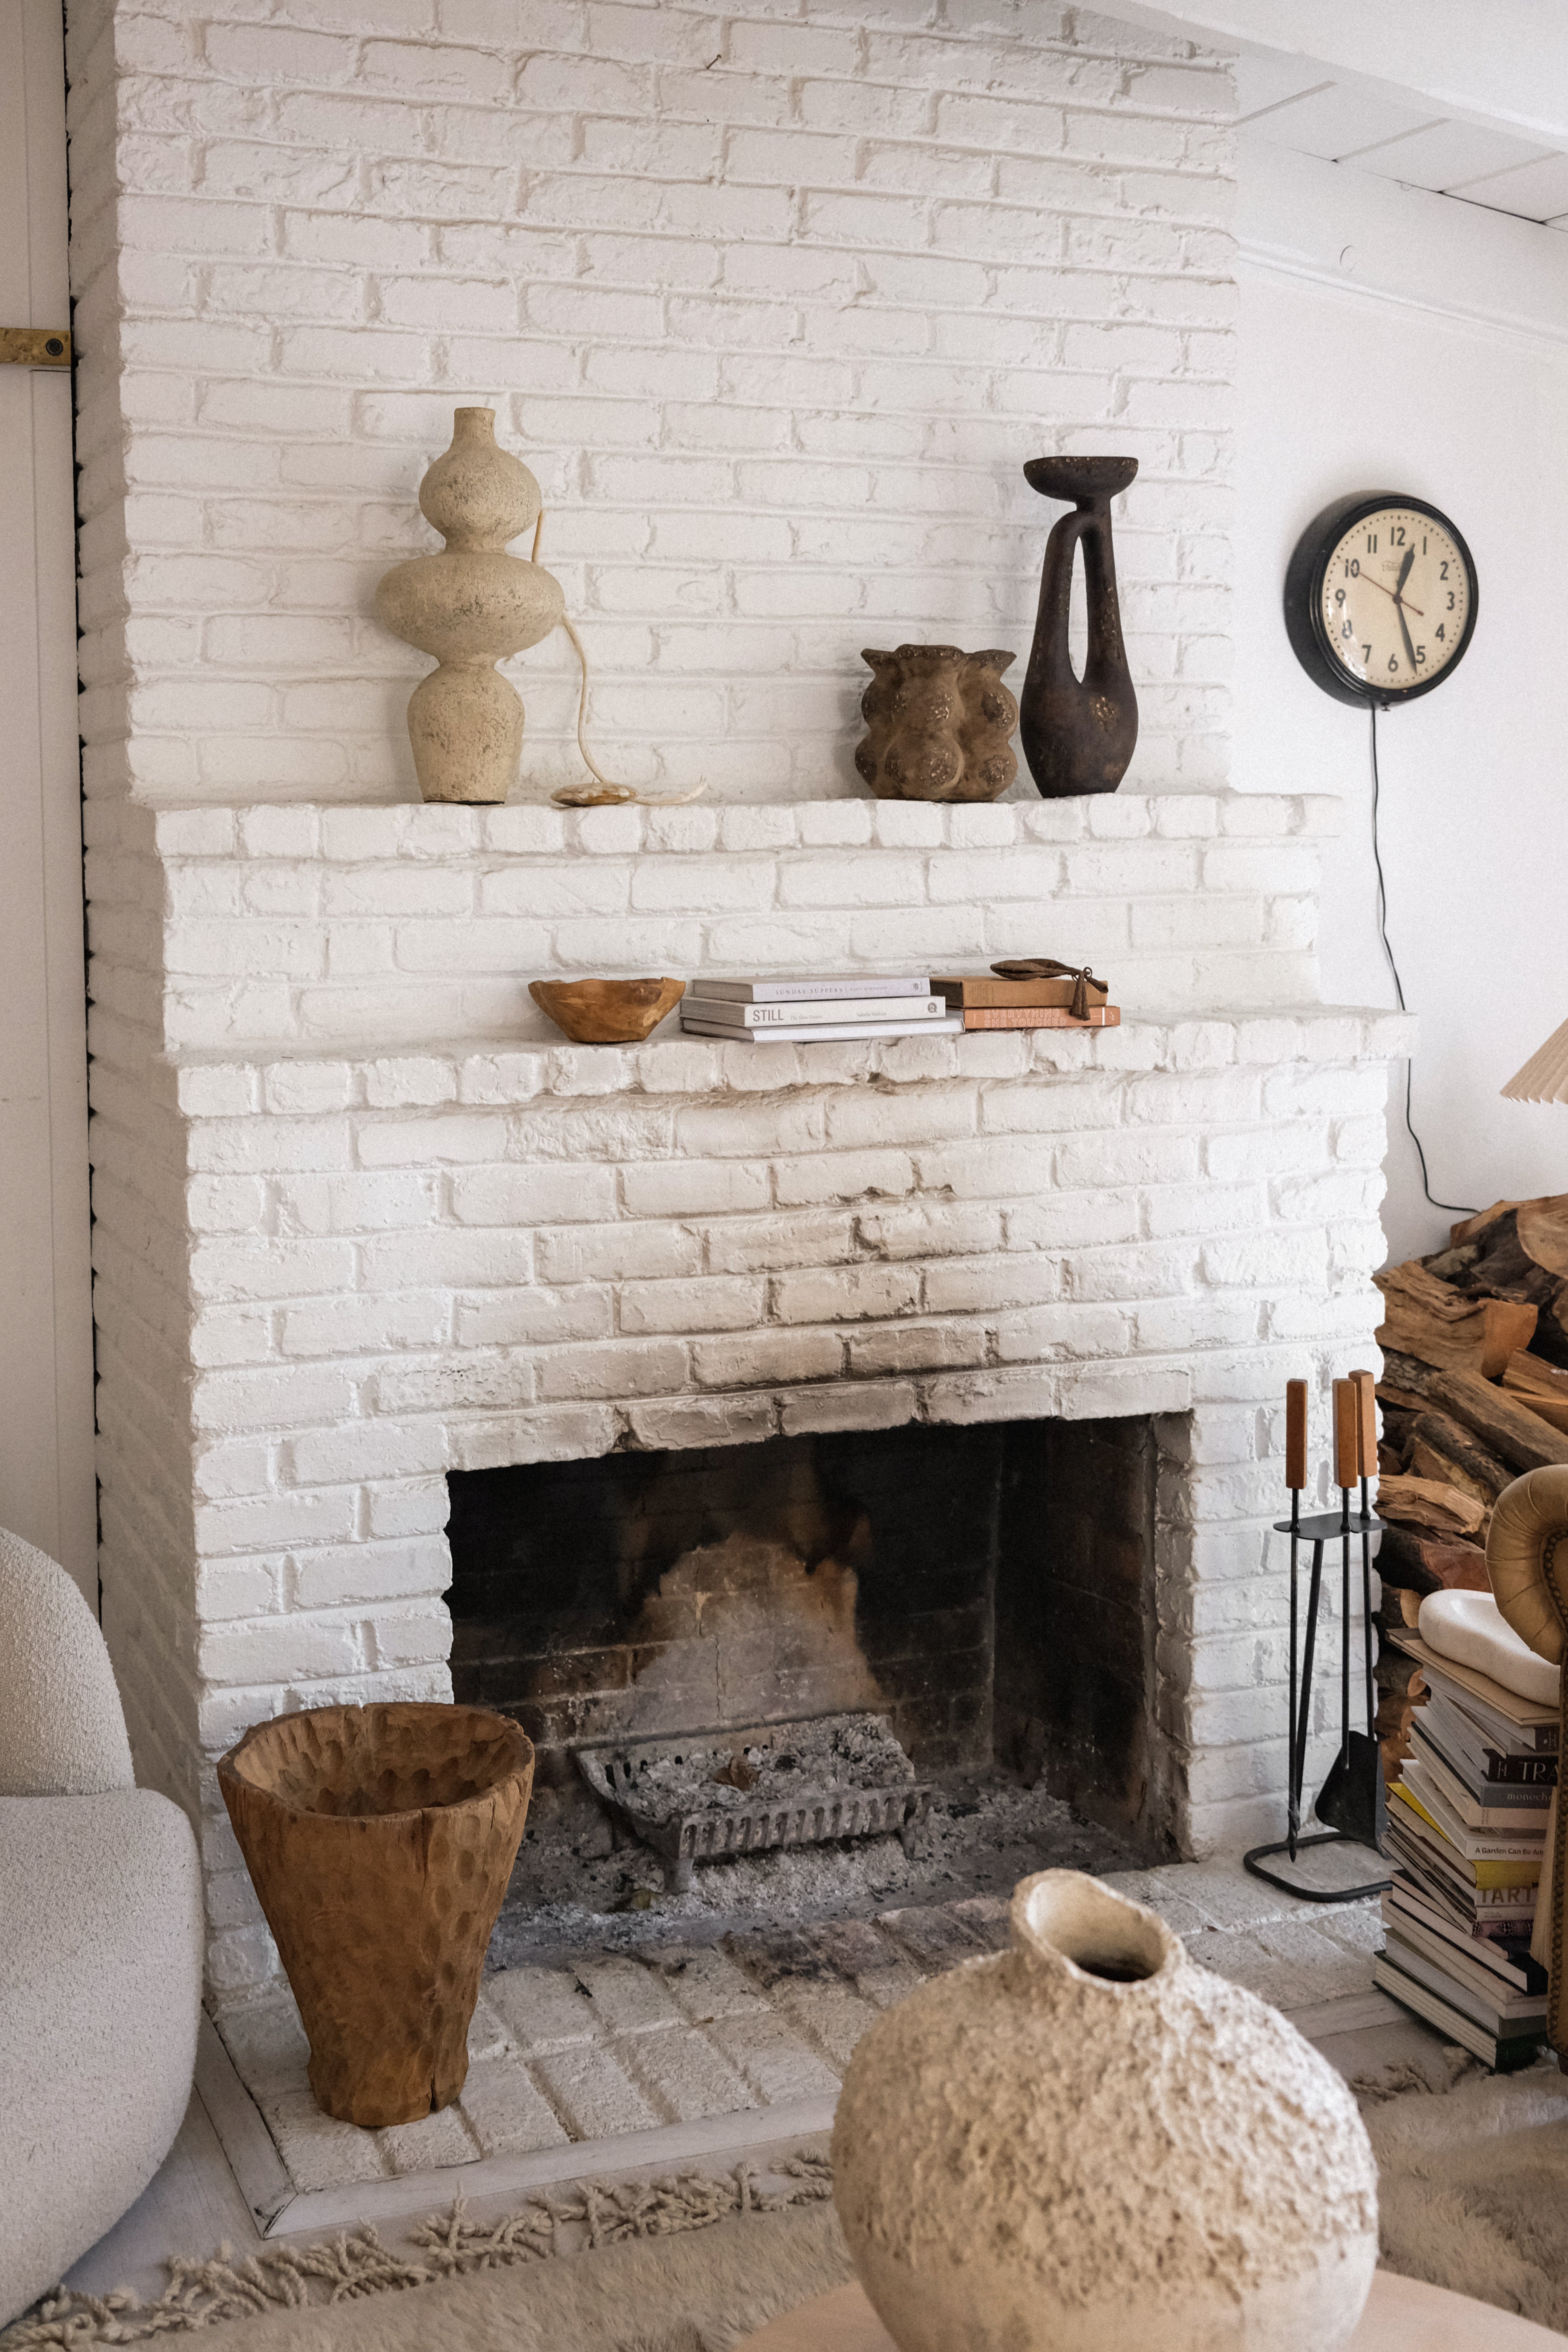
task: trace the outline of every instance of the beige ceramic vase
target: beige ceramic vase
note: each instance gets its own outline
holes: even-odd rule
[[[1377,2253],[1376,2171],[1366,2135],[1345,2082],[1284,2019],[1253,1996],[1194,1965],[1159,1916],[1079,1873],[1051,1870],[1021,1882],[1013,1899],[1009,1951],[973,1961],[928,1984],[880,2018],[854,2052],[838,2107],[832,2148],[836,2201],[861,2284],[901,2352],[1333,2352],[1352,2336],[1369,2292]]]
[[[504,552],[509,543],[536,521],[542,507],[539,485],[528,467],[496,444],[493,409],[457,408],[452,445],[427,470],[419,488],[419,508],[447,542],[444,551],[399,564],[383,576],[375,594],[376,618],[395,635],[437,657],[439,667],[416,688],[408,705],[407,720],[420,789],[426,802],[503,803],[517,772],[524,723],[522,702],[493,664],[543,639],[563,619],[564,605],[560,585],[543,568]]]

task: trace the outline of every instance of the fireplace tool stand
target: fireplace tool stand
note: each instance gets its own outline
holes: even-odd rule
[[[1340,1509],[1301,1517],[1300,1498],[1307,1482],[1307,1383],[1297,1380],[1287,1386],[1287,1481],[1290,1495],[1290,1517],[1274,1528],[1290,1538],[1290,1620],[1288,1838],[1252,1849],[1243,1856],[1245,1869],[1279,1889],[1311,1903],[1342,1904],[1384,1892],[1393,1883],[1386,1877],[1329,1891],[1310,1888],[1265,1866],[1268,1859],[1287,1853],[1293,1864],[1303,1848],[1358,1843],[1381,1855],[1387,1816],[1380,1747],[1376,1738],[1371,1601],[1371,1534],[1382,1525],[1369,1507],[1368,1479],[1376,1459],[1374,1377],[1367,1371],[1333,1382],[1335,1481],[1340,1489]],[[1312,1702],[1314,1657],[1326,1545],[1338,1538],[1342,1554],[1341,1738],[1339,1751],[1319,1792],[1314,1810],[1328,1828],[1302,1835],[1301,1825],[1306,1753]],[[1361,1538],[1366,1731],[1351,1729],[1351,1650],[1352,1537]],[[1312,1544],[1304,1636],[1298,1667],[1300,1547],[1304,1540]],[[1352,1488],[1359,1482],[1360,1509],[1352,1511]]]

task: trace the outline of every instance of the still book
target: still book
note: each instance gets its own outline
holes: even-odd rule
[[[1383,1956],[1401,1972],[1455,2007],[1496,2038],[1505,2038],[1522,2031],[1544,2031],[1546,2016],[1545,1997],[1508,1997],[1495,2001],[1487,1991],[1477,1992],[1457,1971],[1452,1973],[1396,1934],[1388,1933]]]
[[[1489,2034],[1451,2001],[1444,2000],[1399,1969],[1385,1954],[1373,1958],[1373,1983],[1497,2072],[1510,2072],[1532,2063],[1545,2028],[1530,2028],[1503,2036]]]
[[[965,1030],[1093,1029],[1110,1028],[1121,1026],[1121,1007],[1107,1004],[1091,1008],[1086,1017],[1079,1019],[1064,1009],[1046,1007],[965,1007],[961,1017]]]
[[[958,1016],[920,1021],[795,1024],[755,1031],[740,1025],[682,1018],[682,1029],[689,1034],[748,1044],[811,1042],[816,1043],[881,1038],[962,1034],[963,1024]]]
[[[863,974],[828,975],[809,978],[723,979],[706,976],[689,984],[705,997],[755,1003],[784,1003],[827,998],[843,998],[927,996],[936,992],[929,976]]]
[[[948,1005],[940,995],[921,997],[869,996],[770,1003],[745,1003],[707,995],[693,985],[680,1002],[683,1020],[706,1020],[734,1027],[770,1029],[784,1025],[810,1025],[830,1023],[941,1020],[948,1018]]]

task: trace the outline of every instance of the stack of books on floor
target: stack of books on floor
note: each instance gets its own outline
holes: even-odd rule
[[[1373,1967],[1379,1987],[1492,2067],[1504,2072],[1531,2063],[1545,2032],[1547,1974],[1528,1953],[1558,1758],[1557,1709],[1525,1700],[1477,1671],[1442,1657],[1413,1636],[1401,1643],[1420,1656],[1432,1696],[1411,1722],[1412,1756],[1389,1794],[1388,1843],[1396,1864],[1392,1889],[1382,1898],[1387,1945]]]
[[[927,975],[857,975],[722,981],[704,976],[689,983],[679,1006],[681,1029],[689,1034],[745,1043],[814,1042],[961,1033],[964,1025]]]

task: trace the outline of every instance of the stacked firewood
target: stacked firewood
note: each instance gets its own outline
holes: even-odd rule
[[[1386,1526],[1377,1564],[1384,1590],[1380,1621],[1388,1632],[1414,1626],[1422,1597],[1443,1587],[1489,1590],[1484,1547],[1493,1503],[1511,1479],[1544,1463],[1568,1463],[1568,1194],[1520,1202],[1502,1202],[1452,1227],[1449,1247],[1426,1259],[1411,1260],[1375,1277],[1385,1301],[1385,1319],[1376,1334],[1385,1360],[1376,1392],[1384,1411],[1376,1508]],[[1409,1749],[1410,1717],[1427,1692],[1416,1660],[1384,1643],[1376,1672],[1381,1696],[1377,1721],[1386,1779],[1394,1780]]]

